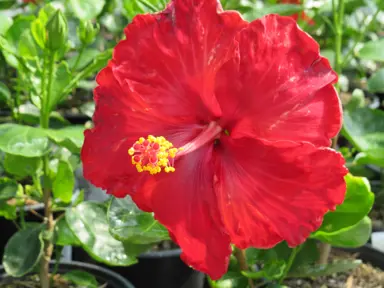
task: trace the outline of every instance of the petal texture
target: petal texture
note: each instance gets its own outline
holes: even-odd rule
[[[218,148],[216,172],[217,180],[215,184],[215,188],[218,204],[224,225],[231,238],[231,242],[241,248],[252,246],[259,248],[269,248],[285,239],[290,246],[295,246],[302,243],[309,235],[321,225],[324,214],[343,201],[346,187],[343,175],[347,173],[342,155],[328,148],[317,148],[309,143],[277,142],[262,142],[247,138],[235,140],[225,137]]]
[[[238,34],[239,46],[237,56],[226,64],[219,73],[216,83],[216,94],[225,117],[222,121],[232,129],[231,134],[234,139],[244,136],[274,140],[308,141],[318,146],[329,146],[331,138],[337,134],[341,127],[341,107],[336,92],[331,85],[337,80],[337,76],[330,66],[328,60],[320,56],[318,44],[309,35],[302,31],[292,19],[275,15],[269,15],[253,22]]]
[[[180,117],[184,117],[194,111],[200,120],[210,121],[214,117],[221,116],[221,111],[214,94],[214,78],[218,70],[232,55],[235,45],[234,37],[238,30],[247,25],[237,12],[223,12],[220,3],[215,0],[176,0],[171,2],[166,10],[157,14],[136,16],[133,21],[125,30],[126,40],[120,42],[115,49],[114,58],[115,65],[114,73],[122,86],[140,102],[153,113],[158,113],[164,115],[176,115]]]
[[[173,239],[182,249],[182,259],[189,265],[198,270],[206,273],[214,279],[218,279],[226,272],[231,251],[229,237],[224,231],[219,216],[213,188],[212,145],[207,145],[198,150],[180,158],[176,163],[176,171],[171,174],[159,174],[147,181],[140,191],[132,196],[141,209],[144,202],[144,209],[150,206],[155,215],[156,219],[168,229]]]

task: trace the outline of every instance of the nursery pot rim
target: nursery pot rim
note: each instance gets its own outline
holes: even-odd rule
[[[107,276],[106,278],[116,280],[119,284],[119,285],[123,284],[125,286],[121,286],[121,288],[135,288],[132,283],[125,278],[119,274],[115,272],[110,269],[97,265],[89,263],[77,261],[60,261],[59,267],[66,266],[73,268],[73,270],[89,270],[93,272],[86,271],[96,277],[101,274]],[[0,280],[5,278],[9,275],[6,274],[4,266],[0,264]],[[55,261],[50,261],[50,270],[54,267],[52,267],[55,263]],[[59,270],[60,272],[60,267]],[[11,277],[13,276],[8,276]]]
[[[138,256],[140,258],[156,258],[173,257],[180,256],[180,255],[182,251],[180,248],[173,248],[173,249],[157,251],[150,251],[143,253]]]

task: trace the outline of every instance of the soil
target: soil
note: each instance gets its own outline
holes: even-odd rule
[[[39,278],[37,275],[33,275],[27,277],[23,279],[13,279],[9,281],[5,282],[0,282],[0,288],[41,288],[40,281],[39,283]],[[53,284],[52,288],[78,288],[81,287],[70,283],[60,275],[55,275],[53,278]],[[99,286],[99,288],[108,288],[107,284]],[[83,287],[85,286],[80,286]]]
[[[291,288],[384,288],[384,271],[374,267],[368,263],[363,263],[353,270],[345,273],[340,273],[328,276],[319,277],[315,279],[288,279],[284,284]],[[334,249],[331,256],[331,260],[352,259],[358,258],[358,254],[352,254]]]

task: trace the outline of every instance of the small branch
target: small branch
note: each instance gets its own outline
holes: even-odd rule
[[[234,255],[238,262],[239,266],[242,271],[248,271],[249,269],[246,260],[245,250],[240,249],[236,247],[235,246]],[[252,280],[253,279],[248,278],[249,286],[249,288],[255,288],[254,284]]]
[[[328,264],[329,254],[330,256],[331,248],[332,248],[330,244],[321,242],[319,245],[319,251],[320,257],[318,263],[322,265],[324,265]]]
[[[301,249],[304,246],[300,245],[293,248],[289,258],[287,264],[285,268],[282,276],[279,280],[279,284],[283,284],[282,283],[286,277],[289,272],[296,257],[298,253]]]
[[[36,216],[41,220],[45,220],[45,218],[39,213],[32,209],[30,210],[29,211]]]

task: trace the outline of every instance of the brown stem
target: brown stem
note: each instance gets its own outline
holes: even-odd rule
[[[239,266],[242,271],[248,271],[249,269],[246,260],[245,250],[240,249],[236,247],[235,246],[234,255],[238,262]],[[255,288],[254,284],[252,280],[253,279],[248,278],[249,286],[249,288]]]
[[[319,264],[324,265],[326,265],[328,262],[329,256],[332,248],[330,244],[326,243],[320,243],[319,246],[319,253],[320,255],[319,260]],[[339,138],[339,134],[337,134],[332,140],[332,144],[331,148],[336,150],[337,148],[337,143]]]
[[[51,259],[53,250],[53,246],[51,237],[52,237],[54,226],[54,220],[52,210],[52,206],[51,191],[45,187],[44,187],[43,191],[43,195],[45,210],[44,214],[46,223],[46,227],[47,237],[44,238],[44,251],[43,255],[41,259],[40,274],[41,288],[50,288],[49,267],[49,263]],[[43,160],[44,169],[45,177],[48,177],[49,168],[48,167],[49,159],[46,155]]]

